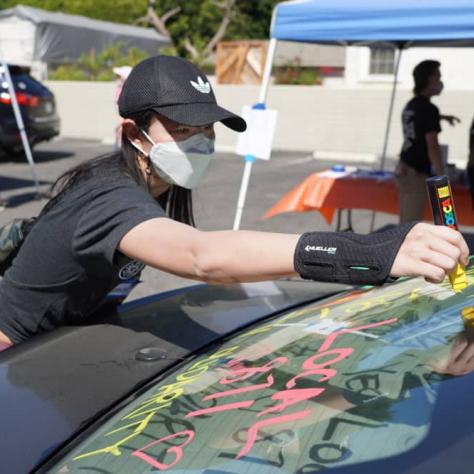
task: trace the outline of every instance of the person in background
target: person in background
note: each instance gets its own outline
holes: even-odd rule
[[[441,79],[440,62],[432,60],[421,61],[414,69],[413,74],[415,84],[414,91],[414,96],[406,105],[402,113],[402,122],[404,141],[400,155],[400,159],[395,171],[399,196],[400,212],[400,223],[422,220],[426,197],[426,188],[425,181],[431,174],[440,175],[445,174],[445,168],[437,135],[441,132],[440,120],[446,120],[451,126],[460,121],[456,116],[440,115],[439,109],[431,102],[431,98],[441,94],[443,87]]]
[[[125,65],[120,67],[114,67],[113,71],[117,79],[117,84],[114,93],[114,103],[117,104],[125,81],[130,73],[132,69],[130,66]],[[122,131],[122,126],[123,120],[120,116],[118,125],[115,128],[115,149],[119,149],[121,145]]]

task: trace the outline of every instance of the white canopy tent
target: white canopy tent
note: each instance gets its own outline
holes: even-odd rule
[[[397,49],[393,86],[391,95],[380,168],[384,167],[391,124],[399,67],[403,49],[415,46],[431,46],[435,47],[450,46],[474,46],[474,0],[388,0],[384,2],[377,0],[295,0],[279,3],[273,11],[270,40],[258,102],[265,105],[277,41],[282,40],[324,44],[357,45],[363,46],[376,45],[392,47]],[[243,208],[247,183],[243,182],[239,202]],[[248,181],[252,162],[246,161],[244,179]],[[239,227],[242,210],[238,206],[234,229]]]

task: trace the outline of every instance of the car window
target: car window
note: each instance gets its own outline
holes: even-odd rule
[[[185,473],[306,473],[393,457],[418,449],[429,435],[433,422],[433,410],[441,400],[440,393],[448,382],[469,373],[474,364],[473,340],[464,325],[461,313],[469,317],[474,296],[474,271],[468,269],[468,288],[458,295],[454,293],[448,283],[440,285],[429,284],[420,279],[408,279],[377,289],[364,289],[350,292],[294,310],[243,331],[175,369],[127,404],[92,433],[87,434],[50,472],[146,473],[163,471]],[[473,427],[468,426],[467,433],[472,434]]]
[[[15,65],[8,65],[8,69],[10,73],[11,76],[24,75],[29,75],[29,68]],[[0,71],[3,71],[3,68],[0,68]]]
[[[28,73],[27,68],[16,66],[9,66],[9,71],[14,87],[16,91],[39,95],[50,94],[49,90],[41,83]],[[8,85],[4,73],[3,68],[0,67],[0,90],[8,90]]]

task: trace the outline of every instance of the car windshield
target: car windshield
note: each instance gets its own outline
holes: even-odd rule
[[[474,365],[474,341],[464,323],[474,309],[470,306],[474,297],[474,272],[471,267],[468,271],[468,286],[461,294],[454,293],[448,282],[440,285],[430,284],[421,279],[408,279],[377,289],[369,288],[352,291],[286,313],[245,330],[169,372],[85,436],[50,472],[145,473],[163,471],[185,473],[308,473],[331,468],[378,461],[419,449],[433,428],[433,413],[450,381],[471,379],[468,373]],[[473,436],[473,425],[467,427],[466,436]]]

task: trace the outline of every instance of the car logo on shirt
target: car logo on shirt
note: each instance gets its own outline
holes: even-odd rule
[[[145,266],[142,262],[140,262],[132,260],[120,269],[119,274],[119,279],[123,280],[127,280],[135,276],[141,272]]]

